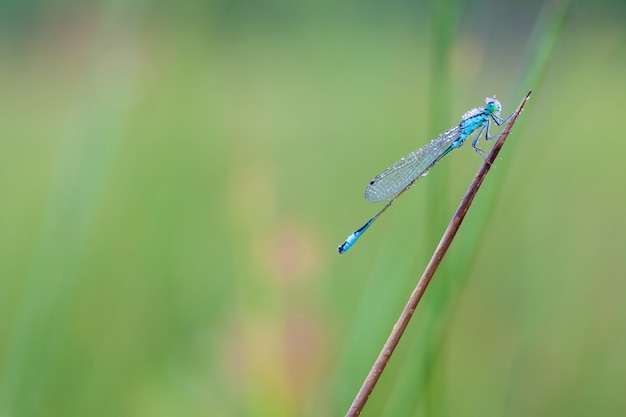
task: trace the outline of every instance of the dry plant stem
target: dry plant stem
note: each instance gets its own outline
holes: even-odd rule
[[[480,168],[447,228],[425,270],[393,329],[347,413],[346,417],[355,417],[359,415],[396,347],[408,324],[431,279],[452,242],[483,180],[491,167],[531,93],[529,91],[509,120],[505,128],[499,137],[485,161]]]

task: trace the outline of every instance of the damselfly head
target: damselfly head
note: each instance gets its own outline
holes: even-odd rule
[[[486,103],[486,104],[485,108],[489,113],[494,114],[497,116],[499,115],[502,108],[500,103],[496,98],[494,94],[493,98],[486,97],[488,98],[485,99]]]

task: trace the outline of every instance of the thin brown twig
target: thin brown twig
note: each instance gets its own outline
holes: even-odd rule
[[[432,277],[437,269],[453,240],[478,190],[491,167],[530,95],[529,91],[509,120],[489,154],[480,168],[448,226],[426,268],[394,327],[348,411],[345,417],[355,417],[360,414],[405,330]]]

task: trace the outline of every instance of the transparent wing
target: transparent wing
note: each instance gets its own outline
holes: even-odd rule
[[[423,147],[407,156],[399,161],[371,180],[365,191],[365,199],[369,202],[378,202],[393,198],[416,181],[421,176],[426,175],[429,169],[443,156],[452,149],[450,146],[452,142],[458,139],[462,133],[460,127],[456,126],[443,133]]]

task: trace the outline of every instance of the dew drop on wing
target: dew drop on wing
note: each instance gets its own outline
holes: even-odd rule
[[[420,176],[421,177],[427,176],[429,172],[429,170],[425,170]]]

